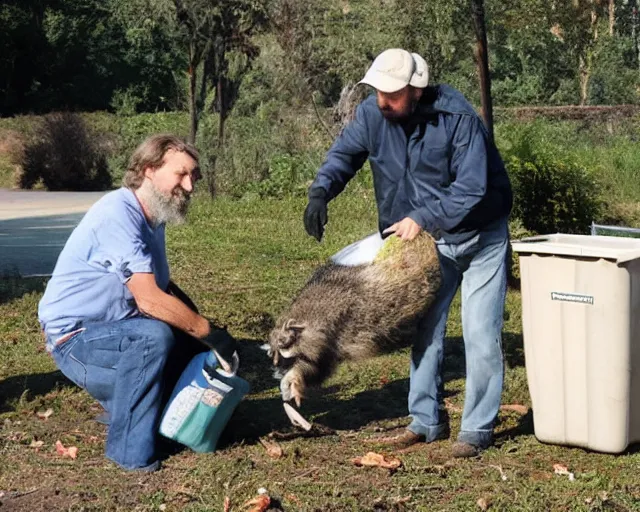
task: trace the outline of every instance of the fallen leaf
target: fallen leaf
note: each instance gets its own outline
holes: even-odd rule
[[[483,512],[488,510],[490,505],[490,504],[486,498],[482,497],[478,499],[476,503],[477,505]]]
[[[385,458],[385,456],[378,454],[374,452],[368,452],[366,455],[352,459],[353,463],[358,466],[368,466],[372,467],[377,466],[387,469],[395,469],[399,468],[403,464],[400,460],[394,457],[389,457]]]
[[[37,450],[44,445],[44,441],[33,439],[30,444],[29,447],[34,448]]]
[[[522,415],[526,415],[529,411],[529,407],[524,405],[518,404],[505,404],[500,406],[500,410],[506,411],[510,411],[515,412]]]
[[[159,510],[162,512],[166,511],[167,505],[163,503],[164,504],[159,505]]]
[[[54,412],[52,408],[48,408],[46,411],[42,412],[43,411],[38,411],[36,414],[38,418],[45,420],[47,420],[53,413]]]
[[[567,475],[570,481],[574,481],[575,477],[574,473],[570,472],[567,467],[567,466],[560,464],[554,464],[553,466],[554,472],[555,474],[560,475]]]
[[[455,413],[460,413],[462,412],[462,408],[454,404],[453,403],[449,398],[445,398],[444,400],[445,408],[449,411]]]
[[[229,512],[230,510],[230,500],[229,496],[226,496],[224,500],[224,507],[223,512]]]
[[[399,497],[395,499],[394,504],[399,505],[403,505],[411,500],[411,496],[407,496],[403,497]]]
[[[64,457],[69,457],[72,459],[76,459],[78,450],[76,446],[71,446],[66,449],[60,440],[57,440],[55,445],[56,449],[56,452],[60,455]]]
[[[296,504],[299,508],[302,508],[303,505],[301,501],[296,495],[292,494],[288,494],[284,497],[288,500],[291,501]]]
[[[260,443],[263,445],[267,452],[267,455],[272,458],[275,459],[282,457],[283,453],[282,449],[278,443],[274,441],[269,441],[263,438],[259,438]]]
[[[268,495],[263,494],[259,496],[244,503],[243,507],[254,506],[246,512],[265,512],[269,507],[271,500]]]
[[[10,441],[14,441],[21,442],[27,434],[24,432],[11,432],[6,438]]]

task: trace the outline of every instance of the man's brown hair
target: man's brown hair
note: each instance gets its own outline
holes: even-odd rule
[[[123,178],[123,183],[124,187],[135,190],[140,187],[144,179],[144,171],[148,168],[156,169],[162,166],[167,151],[172,150],[186,153],[199,163],[199,154],[195,147],[177,136],[169,134],[157,134],[149,137],[140,144],[133,153],[130,159],[128,167]]]

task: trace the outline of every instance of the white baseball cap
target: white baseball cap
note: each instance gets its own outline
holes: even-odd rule
[[[386,50],[378,55],[366,73],[363,79],[358,83],[370,85],[380,92],[391,93],[398,91],[409,85],[419,88],[425,88],[428,84],[428,67],[426,62],[421,56],[416,53],[410,53],[403,49],[394,48]]]

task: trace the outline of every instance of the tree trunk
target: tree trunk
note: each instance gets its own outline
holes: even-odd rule
[[[216,95],[218,103],[219,118],[217,140],[215,144],[216,148],[216,153],[209,163],[210,167],[207,174],[207,181],[209,193],[213,199],[217,193],[216,166],[217,160],[224,150],[224,134],[225,124],[227,117],[227,112],[225,106],[224,90],[222,77],[218,77],[216,84]]]
[[[484,10],[484,0],[472,0],[472,11],[476,37],[475,59],[477,63],[480,81],[482,114],[486,126],[492,141],[494,136],[493,123],[493,115],[491,91],[491,80],[488,61],[488,48]]]
[[[590,75],[590,71],[588,63],[588,59],[584,56],[580,56],[579,61],[579,71],[580,93],[580,105],[585,106],[587,102],[588,91],[588,87]]]
[[[197,72],[195,64],[194,51],[193,45],[190,46],[189,71],[189,104],[190,126],[188,143],[194,144],[195,142],[198,124],[198,117],[196,101],[196,94]]]
[[[638,0],[633,0],[632,17],[632,39],[634,43],[636,51],[638,66],[640,70],[640,39],[638,36],[637,24],[638,20]]]
[[[609,32],[610,36],[614,36],[615,14],[615,0],[609,0],[608,15],[609,13]]]
[[[598,14],[594,7],[592,7],[591,16],[591,23],[592,39],[593,43],[585,46],[582,53],[579,58],[579,70],[580,92],[580,105],[583,106],[588,103],[588,98],[589,82],[592,69],[593,53],[598,37]]]

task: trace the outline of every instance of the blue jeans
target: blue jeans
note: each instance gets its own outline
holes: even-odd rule
[[[109,414],[109,425],[106,446],[106,456],[124,468],[132,470],[153,470],[159,467],[159,457],[156,447],[156,439],[162,412],[177,380],[192,357],[206,348],[188,335],[174,330],[162,321],[141,317],[116,322],[85,325],[86,329],[54,348],[51,353],[59,369],[71,380],[99,401]]]
[[[482,447],[490,445],[493,440],[493,427],[500,405],[504,372],[501,335],[506,294],[508,235],[507,218],[495,222],[469,241],[459,244],[448,244],[440,240],[438,246],[442,275],[442,284],[437,297],[427,315],[419,327],[418,335],[412,351],[410,378],[409,409],[412,419],[409,430],[426,436],[427,442],[443,437],[449,429],[440,414],[443,386],[441,372],[446,326],[450,305],[460,285],[462,296],[462,323],[466,363],[465,399],[461,429],[458,440]]]

